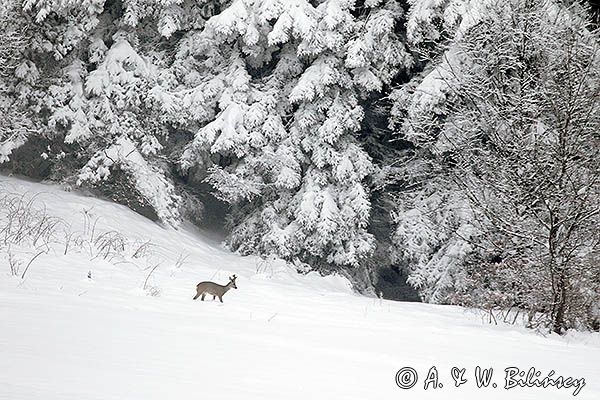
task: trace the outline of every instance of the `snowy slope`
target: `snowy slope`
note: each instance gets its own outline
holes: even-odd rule
[[[118,205],[66,191],[59,187],[0,177],[0,189],[36,197],[36,204],[44,204],[48,213],[69,223],[64,233],[90,237],[90,221],[94,221],[94,238],[114,229],[128,239],[123,254],[104,258],[97,249],[81,247],[65,253],[59,244],[32,261],[23,280],[11,274],[7,251],[0,255],[0,399],[9,399],[357,399],[569,399],[575,389],[525,388],[504,389],[504,368],[514,366],[524,369],[536,366],[544,376],[553,368],[557,375],[585,378],[586,384],[576,398],[600,400],[600,340],[597,334],[545,337],[517,326],[485,324],[478,313],[455,307],[385,301],[355,295],[344,278],[297,274],[281,262],[264,263],[254,257],[240,257],[228,252],[189,226],[176,230],[163,228]],[[192,301],[197,281],[214,280],[223,284],[232,273],[238,274],[237,288],[224,295],[224,303]],[[475,366],[493,367],[498,388],[477,388],[473,376]],[[407,365],[416,369],[420,381],[411,389],[401,390],[395,383],[396,372]],[[21,260],[20,275],[36,252],[23,246],[11,249],[13,260]],[[430,367],[436,366],[443,388],[423,390],[423,381]],[[453,366],[466,368],[468,382],[456,389],[449,374]],[[134,255],[146,240],[153,242]],[[184,263],[177,263],[179,256],[187,256]],[[148,273],[157,265],[145,284]]]

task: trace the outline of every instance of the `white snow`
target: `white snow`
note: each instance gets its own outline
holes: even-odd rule
[[[24,280],[10,274],[6,248],[0,247],[0,399],[87,399],[397,399],[571,399],[574,388],[503,388],[504,367],[538,368],[544,376],[553,368],[557,375],[585,378],[586,384],[576,399],[600,399],[600,339],[598,333],[547,337],[514,325],[489,325],[478,313],[455,307],[384,301],[354,294],[343,277],[321,277],[314,273],[300,276],[282,262],[263,262],[253,257],[240,257],[225,250],[206,235],[186,226],[177,230],[161,227],[118,205],[64,190],[57,186],[33,183],[0,176],[0,190],[36,195],[37,204],[44,204],[48,214],[69,221],[71,232],[85,233],[84,221],[97,221],[94,236],[115,229],[128,239],[123,255],[90,259],[96,250],[84,247],[64,253],[58,244],[32,262]],[[224,284],[235,272],[239,289],[226,293],[223,305],[217,301],[192,301],[198,281],[211,280]],[[395,373],[405,365],[417,369],[420,383],[406,391],[395,386]],[[494,368],[494,380],[500,387],[477,389],[472,376],[476,365]],[[423,390],[423,381],[430,367],[436,365],[444,388]],[[449,375],[451,366],[465,367],[467,383],[456,389]],[[10,249],[25,265],[36,253],[23,246]],[[147,239],[154,244],[134,258],[132,253]],[[183,265],[175,266],[179,255],[188,255]],[[143,290],[148,272],[157,266]]]

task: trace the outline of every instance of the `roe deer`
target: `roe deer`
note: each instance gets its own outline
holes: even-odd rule
[[[200,282],[197,286],[197,293],[193,300],[195,300],[201,296],[201,300],[203,301],[207,293],[213,296],[213,301],[217,296],[222,304],[223,303],[222,296],[231,288],[237,289],[235,281],[237,277],[235,274],[229,278],[229,283],[225,286],[217,284],[213,282],[208,281]]]

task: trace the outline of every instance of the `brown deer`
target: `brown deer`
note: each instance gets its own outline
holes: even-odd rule
[[[212,282],[208,281],[200,282],[197,286],[197,293],[193,300],[195,300],[201,296],[201,300],[204,301],[205,295],[209,294],[213,296],[213,301],[217,296],[222,304],[223,302],[222,297],[228,290],[232,288],[237,289],[236,283],[235,283],[237,276],[235,274],[229,278],[229,283],[225,286]]]

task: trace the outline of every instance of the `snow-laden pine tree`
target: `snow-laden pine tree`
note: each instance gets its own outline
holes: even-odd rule
[[[168,135],[152,107],[149,91],[159,79],[164,49],[156,48],[162,41],[159,31],[164,35],[170,34],[181,24],[195,24],[188,18],[181,22],[174,15],[176,8],[185,6],[180,2],[155,2],[90,0],[81,2],[63,1],[27,0],[16,6],[22,8],[14,15],[27,23],[31,37],[31,46],[21,49],[22,62],[14,68],[14,79],[9,81],[9,90],[20,105],[29,108],[40,127],[37,136],[52,143],[40,156],[52,160],[61,174],[60,179],[71,178],[79,184],[101,185],[111,182],[125,188],[123,195],[134,199],[130,203],[150,204],[159,219],[170,224],[178,223],[181,198],[176,192],[161,150]],[[190,1],[188,8],[194,7]]]
[[[13,151],[24,144],[29,134],[34,128],[30,122],[25,109],[11,95],[11,90],[9,81],[14,75],[21,57],[20,51],[29,44],[29,32],[24,22],[18,18],[19,12],[16,3],[4,2],[0,5],[0,22],[3,27],[3,37],[0,43],[0,112],[3,117],[3,121],[0,125],[0,165],[8,160]]]
[[[423,135],[416,127],[434,131],[443,124],[446,117],[445,105],[451,95],[447,88],[448,76],[444,75],[444,58],[453,56],[452,44],[475,20],[469,17],[471,8],[466,0],[412,0],[410,4],[406,24],[408,45],[419,55],[419,72],[391,93],[390,127],[395,131],[398,138],[407,142],[408,150],[398,155],[394,173],[402,184],[393,196],[395,207],[392,212],[394,227],[391,237],[391,259],[408,274],[408,283],[415,287],[424,301],[439,303],[451,302],[459,292],[465,290],[465,265],[477,249],[473,244],[478,236],[478,229],[473,223],[472,211],[463,192],[456,184],[449,173],[452,157],[439,157],[424,144]]]
[[[208,20],[204,29],[188,32],[179,43],[174,62],[163,84],[153,88],[152,94],[164,112],[168,122],[194,134],[180,156],[180,167],[189,175],[204,170],[209,171],[207,179],[216,190],[219,197],[235,206],[230,241],[233,247],[244,253],[273,253],[283,257],[343,265],[355,265],[374,248],[373,237],[367,232],[370,210],[369,177],[376,168],[356,137],[363,117],[361,102],[369,93],[381,91],[398,72],[411,67],[412,59],[398,34],[404,11],[396,1],[371,1],[358,8],[355,1],[333,0],[311,2],[303,0],[287,1],[263,1],[235,0],[223,6],[221,12]]]
[[[395,194],[396,207],[391,214],[395,227],[392,236],[391,256],[393,261],[408,274],[407,282],[416,289],[424,302],[443,303],[452,302],[458,293],[463,293],[468,290],[465,280],[465,265],[476,250],[479,231],[473,220],[473,213],[466,196],[452,181],[450,177],[428,156],[417,150],[411,159],[404,159],[404,165],[401,169],[404,183],[403,189]]]

